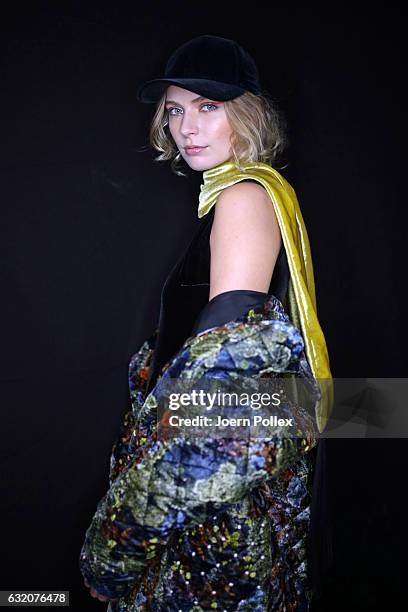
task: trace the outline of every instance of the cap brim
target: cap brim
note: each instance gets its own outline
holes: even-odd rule
[[[136,94],[137,99],[141,102],[150,103],[158,102],[165,89],[172,84],[194,92],[213,100],[226,101],[244,94],[246,90],[238,86],[224,83],[212,80],[203,79],[177,78],[162,78],[148,81],[139,87]]]

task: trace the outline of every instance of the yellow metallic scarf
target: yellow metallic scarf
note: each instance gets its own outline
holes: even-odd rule
[[[199,219],[209,212],[223,189],[247,178],[256,180],[264,186],[272,201],[278,221],[290,271],[290,277],[288,289],[288,315],[295,326],[301,331],[305,344],[305,352],[314,377],[318,380],[323,396],[316,406],[316,418],[319,431],[323,432],[331,412],[333,400],[333,383],[330,370],[328,352],[324,336],[317,317],[314,275],[309,240],[295,191],[291,186],[277,171],[267,164],[259,162],[242,163],[243,172],[230,160],[203,172],[203,183],[200,188],[198,215]]]

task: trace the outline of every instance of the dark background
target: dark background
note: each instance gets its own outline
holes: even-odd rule
[[[315,271],[319,318],[327,339],[333,375],[340,377],[403,377],[406,372],[405,304],[401,293],[406,274],[405,150],[404,127],[406,101],[403,94],[406,66],[402,53],[405,34],[399,13],[363,8],[275,6],[269,3],[234,5],[215,3],[140,3],[98,4],[38,2],[3,12],[1,20],[1,282],[2,290],[1,411],[1,589],[70,589],[73,610],[106,609],[86,593],[77,565],[84,532],[107,485],[109,453],[123,413],[128,409],[127,366],[132,355],[153,330],[158,318],[161,286],[169,270],[198,225],[197,210],[201,174],[191,171],[187,180],[173,175],[168,165],[155,162],[147,145],[152,106],[137,104],[134,93],[139,82],[161,75],[168,55],[184,41],[204,33],[234,38],[256,58],[263,87],[278,99],[288,119],[291,144],[283,174],[295,187],[310,237]],[[328,443],[329,506],[335,534],[335,564],[325,578],[325,593],[312,604],[315,611],[381,609],[403,593],[405,532],[403,495],[407,463],[405,439],[395,440],[338,440]]]

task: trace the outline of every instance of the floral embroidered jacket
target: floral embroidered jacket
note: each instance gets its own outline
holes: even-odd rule
[[[277,437],[240,439],[208,437],[192,440],[182,436],[164,440],[158,435],[156,407],[166,401],[165,382],[171,378],[196,382],[218,377],[238,389],[248,377],[281,377],[291,373],[304,379],[318,397],[319,391],[305,356],[303,338],[286,314],[280,301],[271,294],[267,301],[234,320],[189,337],[162,370],[154,387],[146,398],[144,391],[158,330],[145,342],[129,363],[129,382],[133,409],[124,416],[122,429],[111,454],[110,488],[100,502],[86,535],[80,556],[80,569],[91,587],[110,599],[107,612],[232,610],[259,611],[270,610],[307,611],[312,594],[307,577],[306,541],[309,524],[312,460],[309,451],[318,441],[315,420],[303,406],[289,400],[279,407],[279,415],[293,418],[301,435],[288,437],[282,429]]]

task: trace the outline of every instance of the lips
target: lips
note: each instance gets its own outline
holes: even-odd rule
[[[195,147],[189,146],[184,148],[187,155],[196,155],[202,152],[207,147],[203,147],[197,146]]]

